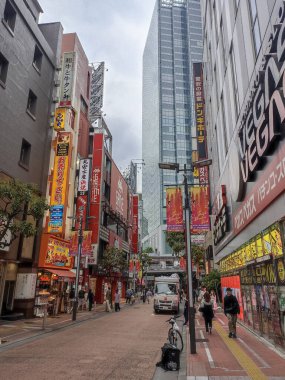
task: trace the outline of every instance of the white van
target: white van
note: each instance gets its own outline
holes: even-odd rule
[[[173,275],[169,277],[163,276],[155,278],[154,295],[154,312],[157,313],[160,311],[173,311],[177,313],[179,312],[179,279],[178,275]]]

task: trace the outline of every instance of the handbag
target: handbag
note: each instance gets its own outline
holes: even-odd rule
[[[200,306],[198,310],[199,312],[203,313],[204,311],[204,307]]]

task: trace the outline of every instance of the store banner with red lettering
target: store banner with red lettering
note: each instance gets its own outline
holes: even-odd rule
[[[93,150],[92,167],[90,188],[90,216],[96,219],[90,219],[89,225],[93,232],[92,237],[92,243],[98,243],[99,239],[99,233],[101,206],[101,198],[102,176],[103,166],[104,144],[104,135],[102,133],[94,134],[93,139]]]
[[[223,300],[226,294],[226,290],[228,287],[232,289],[232,294],[235,295],[239,303],[240,309],[240,313],[237,317],[242,320],[244,319],[243,311],[243,307],[241,291],[240,276],[236,276],[222,277],[221,280],[222,296]]]
[[[128,219],[130,227],[132,226],[133,216],[133,195],[130,190],[129,195],[129,207],[128,205],[129,213],[129,219]],[[128,239],[129,247],[132,247],[133,232],[133,228],[129,228],[128,231]]]
[[[71,145],[72,138],[70,133],[62,132],[58,132],[55,153],[54,165],[53,174],[50,205],[51,204],[49,221],[48,228],[48,233],[63,233],[63,222],[67,199],[68,183],[70,160],[70,155],[72,144]]]
[[[129,272],[133,272],[134,268],[134,264],[133,260],[130,260],[129,263]]]
[[[203,83],[203,70],[201,62],[193,63],[194,95],[195,108],[196,120],[197,140],[197,144],[198,158],[199,160],[208,158],[207,157],[206,131],[205,126],[205,113]]]
[[[209,204],[209,186],[192,186],[190,188],[191,210],[191,232],[204,231],[210,231]]]
[[[183,214],[182,195],[181,188],[177,187],[170,187],[166,189],[166,207],[167,227],[167,231],[184,232]]]
[[[132,252],[135,254],[139,253],[138,252],[138,207],[139,199],[138,195],[134,195],[133,198],[133,211],[132,230]]]
[[[91,239],[92,235],[92,231],[83,231],[83,235],[82,248],[81,255],[82,257],[89,256],[90,256],[92,252]],[[79,231],[71,231],[70,237],[70,241],[69,252],[71,256],[75,256],[77,255],[79,251],[78,240],[79,235]]]
[[[81,159],[80,162],[79,167],[79,171],[78,190],[78,195],[85,195],[88,193],[89,187],[89,181],[90,163],[90,159]]]

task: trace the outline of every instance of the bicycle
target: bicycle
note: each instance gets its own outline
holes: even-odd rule
[[[179,330],[180,330],[178,325],[176,321],[176,319],[180,317],[181,316],[174,316],[165,322],[169,322],[170,325],[171,323],[171,327],[168,332],[168,338],[169,342],[177,348],[182,352],[184,345],[183,341],[182,336]]]

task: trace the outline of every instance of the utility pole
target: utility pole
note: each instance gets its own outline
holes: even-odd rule
[[[76,271],[75,292],[75,297],[73,301],[73,308],[72,321],[76,321],[78,302],[78,292],[79,282],[80,270],[80,266],[82,251],[83,233],[82,229],[83,219],[83,214],[84,208],[82,205],[79,209],[80,216],[79,217],[79,225],[78,246],[78,251],[77,260]]]

